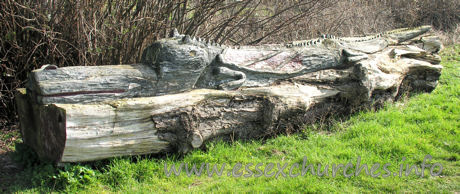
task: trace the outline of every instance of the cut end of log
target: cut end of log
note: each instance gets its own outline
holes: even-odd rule
[[[45,105],[40,105],[32,104],[26,94],[26,89],[18,89],[16,93],[16,101],[18,112],[20,116],[20,127],[24,142],[25,142],[34,149],[42,160],[56,163],[61,161],[66,141],[66,114],[65,110],[60,108],[53,104]]]

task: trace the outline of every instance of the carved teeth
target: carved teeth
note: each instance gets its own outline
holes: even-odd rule
[[[190,43],[191,41],[191,37],[189,35],[185,35],[182,40],[182,42],[186,43]]]
[[[179,33],[177,29],[178,28],[175,28],[171,30],[169,36],[171,38],[177,37],[181,35]]]

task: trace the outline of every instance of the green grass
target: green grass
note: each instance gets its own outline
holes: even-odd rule
[[[193,192],[209,191],[214,192],[248,192],[252,191],[275,192],[301,191],[306,192],[409,192],[420,191],[443,192],[460,192],[460,146],[460,70],[460,44],[446,49],[443,53],[443,63],[444,69],[438,87],[431,94],[419,94],[397,103],[387,105],[377,112],[365,111],[352,116],[349,120],[337,123],[325,133],[308,127],[302,132],[294,135],[277,137],[263,142],[259,141],[243,142],[237,141],[233,143],[217,142],[208,143],[206,151],[196,150],[180,158],[176,154],[162,158],[148,157],[134,157],[118,158],[86,165],[71,165],[59,169],[44,164],[27,168],[18,175],[17,183],[9,188],[12,192],[47,192],[51,191],[90,192]],[[286,177],[263,177],[237,178],[226,176],[231,169],[227,168],[222,177],[209,177],[205,175],[188,177],[184,172],[179,176],[166,177],[164,170],[164,163],[178,165],[183,162],[198,165],[203,162],[214,164],[227,163],[227,167],[240,162],[244,166],[249,163],[299,163],[301,166],[304,155],[308,158],[308,164],[319,164],[325,165],[355,163],[360,155],[361,162],[370,166],[375,163],[392,163],[388,168],[391,172],[399,172],[399,164],[420,165],[427,153],[433,157],[429,164],[440,163],[443,167],[441,175],[434,177],[429,175],[429,170],[425,170],[425,176],[421,178],[415,175],[382,177],[374,178],[363,173],[345,179],[342,169],[336,177],[329,176],[321,177],[308,174],[294,178]],[[290,164],[284,172],[289,173]],[[385,173],[380,166],[378,172]],[[402,162],[403,156],[407,159]],[[254,164],[251,169],[254,173]],[[275,164],[274,171],[278,170]]]

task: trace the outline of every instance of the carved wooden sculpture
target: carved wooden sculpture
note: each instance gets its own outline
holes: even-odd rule
[[[339,38],[329,35],[324,35],[318,39],[271,45],[232,47],[217,44],[173,32],[170,37],[155,42],[144,51],[141,64],[58,68],[50,64],[31,72],[26,88],[18,91],[17,102],[24,142],[33,147],[41,158],[55,162],[74,162],[89,161],[117,156],[178,151],[184,153],[214,138],[231,138],[250,139],[272,134],[291,128],[296,128],[307,122],[314,122],[320,115],[335,114],[347,114],[358,108],[380,105],[386,101],[394,101],[401,94],[416,91],[430,91],[435,88],[442,68],[438,54],[442,46],[438,38],[429,34],[430,26],[396,30],[365,37],[347,37]]]

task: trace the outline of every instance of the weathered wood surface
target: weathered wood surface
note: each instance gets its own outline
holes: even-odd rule
[[[192,149],[201,147],[205,142],[216,138],[231,139],[246,139],[257,138],[287,130],[295,130],[304,124],[332,114],[347,114],[359,108],[383,105],[384,102],[393,101],[403,94],[416,91],[431,91],[436,87],[442,68],[437,52],[443,47],[435,36],[420,36],[404,41],[396,36],[396,41],[375,52],[362,52],[358,49],[341,48],[337,55],[319,55],[326,47],[318,46],[319,50],[309,52],[305,49],[298,51],[306,60],[293,62],[307,64],[309,56],[317,58],[314,63],[321,61],[323,56],[325,68],[311,68],[311,66],[299,66],[287,71],[280,71],[292,55],[288,54],[279,56],[284,63],[278,63],[273,66],[261,65],[262,69],[257,69],[258,62],[265,63],[262,59],[252,64],[245,55],[240,59],[231,56],[240,52],[229,49],[220,56],[220,61],[216,61],[227,78],[221,74],[206,74],[211,65],[188,73],[195,76],[193,84],[182,87],[188,77],[172,79],[180,74],[165,75],[172,63],[159,69],[148,64],[121,65],[92,67],[73,67],[57,68],[47,66],[32,73],[27,89],[19,90],[16,97],[21,129],[25,143],[35,149],[41,158],[57,163],[90,161],[118,156],[171,152],[184,153]],[[213,89],[220,84],[211,83],[210,89],[193,88],[200,85],[200,81],[211,81],[216,78],[225,81],[235,82],[245,78],[234,90],[219,90]],[[253,51],[272,56],[274,50],[262,50]],[[239,59],[245,65],[235,66]],[[188,53],[190,47],[186,47],[183,53]],[[187,72],[181,70],[173,72]],[[199,76],[194,75],[201,71]]]
[[[54,66],[45,66],[40,69],[35,70],[30,73],[27,87],[29,95],[33,96],[35,102],[40,104],[59,103],[87,103],[101,101],[109,99],[119,99],[128,97],[147,96],[156,96],[157,92],[155,88],[157,81],[156,73],[151,67],[141,64],[133,64],[131,65],[121,65],[91,66],[83,67],[77,66],[61,68],[57,68]]]

